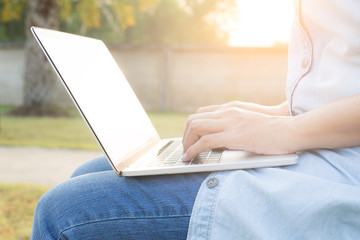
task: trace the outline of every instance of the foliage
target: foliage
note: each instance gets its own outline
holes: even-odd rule
[[[156,44],[177,44],[182,43],[189,44],[226,44],[228,39],[228,34],[221,28],[224,22],[224,18],[231,18],[235,8],[236,1],[232,0],[205,0],[201,1],[197,0],[160,0],[154,11],[145,13],[137,16],[136,20],[137,24],[133,27],[129,27],[125,32],[125,43]]]
[[[66,31],[103,39],[108,42],[117,43],[144,44],[166,44],[187,43],[226,44],[227,36],[223,33],[219,16],[227,16],[232,10],[236,0],[104,0],[35,0],[31,1],[19,0],[0,0],[0,11],[1,17],[0,21],[6,23],[0,27],[0,40],[15,40],[8,31],[14,28],[12,24],[22,23],[25,18],[24,13],[28,8],[28,15],[26,19],[25,70],[24,71],[23,102],[27,107],[20,109],[22,113],[34,113],[33,108],[39,114],[37,110],[41,110],[40,114],[47,114],[52,113],[35,103],[40,103],[46,106],[53,105],[53,90],[56,81],[49,64],[38,49],[38,45],[33,39],[29,30],[30,26],[35,26],[58,29]],[[25,30],[25,28],[15,28],[20,29]],[[14,36],[18,36],[15,32]]]
[[[235,8],[236,0],[117,0],[57,0],[60,25],[61,30],[99,38],[112,43],[145,44],[166,44],[189,43],[226,43],[228,37],[222,26],[224,18],[231,18],[231,14]],[[23,32],[27,0],[0,0],[0,41],[12,41],[26,38]]]
[[[26,0],[0,0],[0,41],[23,41],[25,37],[25,31],[24,33],[25,24],[25,20],[24,22],[26,9]]]
[[[158,0],[124,0],[120,1],[114,0],[80,0],[76,1],[72,0],[61,0],[63,1],[58,1],[60,14],[61,19],[67,22],[67,24],[71,24],[78,19],[80,19],[81,27],[86,29],[97,28],[97,29],[101,27],[103,21],[106,20],[109,22],[115,22],[117,27],[123,30],[130,26],[135,25],[135,15],[140,12],[144,12],[153,8],[157,4]]]
[[[0,2],[2,7],[0,14],[2,23],[3,22],[7,22],[13,20],[20,20],[22,16],[23,11],[25,6],[26,1],[24,0],[1,0]]]
[[[78,28],[77,31],[85,35],[87,30],[92,28],[99,29],[104,21],[112,22],[116,22],[116,26],[121,30],[123,30],[130,26],[135,25],[135,14],[139,12],[144,12],[154,7],[158,0],[124,0],[120,1],[114,0],[58,0],[57,3],[60,17],[59,21],[63,22],[63,26],[72,25]],[[27,0],[0,0],[0,23],[6,24],[0,29],[0,40],[14,40],[7,37],[10,26],[10,22],[20,23],[24,27],[25,12],[27,4]],[[1,34],[3,31],[7,34]]]

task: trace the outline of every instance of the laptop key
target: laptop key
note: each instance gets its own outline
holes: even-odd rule
[[[206,160],[206,164],[210,164],[219,163],[220,161],[220,160],[222,153],[221,151],[212,151],[211,154],[210,153]]]
[[[204,164],[206,162],[206,158],[199,156],[196,157],[192,160],[190,164],[192,165],[199,164]]]
[[[185,162],[180,159],[175,165],[178,166],[186,166],[190,164],[190,162]]]

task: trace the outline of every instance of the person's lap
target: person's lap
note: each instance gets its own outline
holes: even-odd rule
[[[44,195],[39,202],[34,219],[33,239],[39,239],[38,234],[46,235],[46,239],[52,238],[69,239],[110,239],[114,238],[127,239],[185,239],[195,199],[201,184],[209,173],[187,174],[162,176],[127,178],[117,176],[112,169],[105,158],[100,158],[86,163],[74,172],[73,178],[57,186]],[[345,152],[327,151],[315,153],[308,153],[301,155],[297,165],[280,168],[286,171],[286,182],[290,179],[297,179],[300,174],[317,177],[313,180],[318,182],[317,178],[350,185],[358,185],[358,180],[352,178],[349,169],[354,168],[354,164]],[[244,171],[244,173],[255,174],[266,179],[264,183],[275,182],[277,170],[261,169],[257,171]],[[243,178],[235,182],[244,182]],[[251,200],[247,196],[244,201]],[[297,184],[289,183],[290,187]],[[287,199],[286,193],[282,198]]]
[[[83,165],[75,171],[71,179],[53,188],[40,199],[35,214],[32,235],[32,239],[89,239],[185,239],[193,206],[199,187],[208,174],[206,173],[141,177],[131,178],[120,177],[113,171],[105,158],[99,158]]]

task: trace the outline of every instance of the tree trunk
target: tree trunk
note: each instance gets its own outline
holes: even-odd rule
[[[24,82],[23,88],[24,104],[26,106],[49,105],[53,105],[53,92],[57,81],[52,69],[48,61],[33,37],[29,27],[35,26],[53,29],[58,29],[59,25],[59,22],[57,6],[57,0],[30,0],[28,3],[28,14],[26,22],[26,40],[25,47],[26,55],[25,59]]]

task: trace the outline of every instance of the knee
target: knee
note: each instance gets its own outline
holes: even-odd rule
[[[58,194],[52,188],[40,198],[37,204],[35,211],[33,220],[32,235],[32,239],[36,239],[41,236],[47,239],[57,239],[52,237],[56,236],[56,232],[58,232],[59,228],[58,220],[59,214],[62,211],[61,206],[59,203]]]
[[[33,236],[39,236],[41,235],[43,239],[58,239],[61,233],[64,229],[68,228],[71,223],[76,215],[75,215],[77,203],[76,198],[76,193],[78,192],[83,193],[78,189],[84,189],[77,182],[82,182],[77,179],[72,179],[58,185],[54,187],[44,194],[39,200],[36,207],[34,215],[33,226]]]

